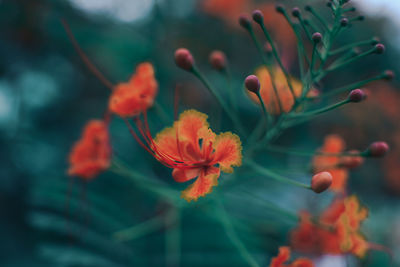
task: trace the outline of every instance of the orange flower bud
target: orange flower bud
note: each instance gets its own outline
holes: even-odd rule
[[[322,172],[318,173],[312,177],[311,186],[311,188],[314,192],[319,193],[320,193],[326,190],[331,186],[332,182],[332,177],[331,173],[327,172]]]

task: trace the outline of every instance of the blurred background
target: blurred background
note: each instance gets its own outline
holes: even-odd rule
[[[0,144],[0,237],[0,266],[178,266],[177,256],[181,266],[246,266],[217,224],[203,215],[204,207],[200,206],[183,214],[178,231],[168,227],[145,235],[138,234],[125,243],[112,238],[113,233],[144,221],[168,210],[167,204],[112,173],[105,173],[87,185],[87,196],[82,196],[83,183],[76,181],[71,194],[67,196],[67,158],[71,145],[79,138],[81,130],[87,120],[101,117],[106,109],[109,92],[88,70],[77,55],[60,22],[65,19],[82,47],[103,73],[113,82],[128,80],[138,62],[149,61],[154,64],[159,85],[159,102],[168,111],[167,118],[172,121],[173,91],[178,84],[181,89],[181,110],[189,107],[217,114],[221,113],[212,98],[194,78],[176,67],[173,61],[173,52],[180,47],[188,47],[209,79],[221,88],[225,79],[208,66],[208,54],[215,49],[223,50],[228,57],[239,100],[246,97],[242,89],[242,81],[260,65],[256,50],[247,35],[237,24],[237,16],[258,7],[266,13],[276,40],[280,46],[286,66],[290,66],[294,59],[295,42],[287,27],[274,13],[274,1],[231,0],[222,6],[203,0],[0,0]],[[362,149],[374,140],[387,140],[393,148],[387,158],[371,162],[351,173],[350,191],[359,195],[364,204],[370,208],[370,216],[362,229],[368,239],[391,248],[395,255],[392,267],[400,265],[400,91],[397,79],[389,83],[376,82],[370,85],[368,101],[359,105],[344,108],[284,135],[282,143],[314,149],[320,146],[326,134],[335,133],[343,136],[349,148]],[[386,45],[387,51],[384,55],[360,62],[324,82],[323,89],[335,88],[343,81],[361,80],[389,68],[399,74],[400,40],[400,2],[387,0],[354,0],[353,3],[367,19],[353,24],[353,29],[343,35],[343,42],[367,39],[375,35]],[[243,226],[241,235],[259,261],[266,266],[280,245],[287,244],[287,233],[296,223],[238,195],[232,194],[230,211]],[[169,182],[170,172],[146,155],[131,137],[121,121],[112,122],[113,151],[136,169]],[[319,200],[315,195],[280,185],[268,185],[268,190],[257,195],[295,213],[300,209],[314,207]],[[306,180],[309,175],[304,169],[308,159],[278,156],[266,158],[271,166],[286,168],[288,175],[295,173]],[[387,255],[381,252],[373,252],[361,263],[337,257],[322,266],[391,266]],[[257,120],[258,109],[248,102],[239,106],[249,125]],[[328,13],[324,1],[283,1],[278,2],[291,6],[314,2],[324,15]],[[229,126],[218,115],[209,119],[216,130],[228,130]],[[66,227],[70,222],[81,238],[69,240]],[[162,127],[154,115],[150,123],[154,134]],[[176,253],[176,238],[180,239],[181,252]],[[69,197],[71,204],[69,212],[64,206]],[[329,196],[322,199],[321,203],[329,203]]]

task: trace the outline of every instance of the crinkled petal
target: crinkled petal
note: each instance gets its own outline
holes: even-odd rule
[[[270,267],[282,267],[284,263],[290,259],[290,248],[288,247],[280,247],[278,256],[275,257],[271,260]]]
[[[215,139],[214,147],[215,153],[213,162],[218,163],[222,171],[227,172],[232,172],[233,170],[232,166],[240,166],[242,162],[242,149],[241,142],[238,136],[229,132],[227,132],[218,135]]]
[[[207,120],[207,115],[192,109],[191,110],[187,110],[182,113],[179,118],[178,123],[178,131],[179,139],[191,142],[199,151],[199,130],[205,127],[209,128]]]
[[[212,191],[212,187],[216,186],[218,183],[217,181],[220,175],[220,171],[219,168],[214,167],[210,167],[206,170],[201,170],[200,175],[195,182],[182,192],[181,197],[188,201],[188,202],[193,201],[191,200],[197,201],[198,198],[204,196],[208,194]]]

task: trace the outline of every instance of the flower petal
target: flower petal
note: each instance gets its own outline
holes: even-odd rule
[[[157,150],[161,151],[166,154],[177,159],[181,159],[181,152],[183,151],[180,151],[184,145],[180,143],[180,149],[178,149],[178,146],[175,128],[173,127],[168,127],[158,133],[154,139],[156,146]]]
[[[136,69],[136,71],[128,83],[119,83],[114,89],[109,100],[109,110],[114,113],[122,117],[129,117],[137,115],[152,106],[158,90],[157,82],[154,76],[154,71],[152,65],[149,63],[141,63]]]
[[[180,140],[188,141],[195,145],[195,147],[199,149],[199,143],[198,145],[199,137],[199,130],[204,127],[208,128],[209,126],[207,120],[207,115],[192,109],[191,110],[187,110],[182,113],[179,118],[178,123],[178,135]]]
[[[94,177],[109,167],[111,156],[111,149],[107,124],[100,120],[90,120],[85,127],[81,139],[77,142],[76,142],[71,151],[69,157],[69,162],[70,166],[68,170],[68,175],[75,175],[84,178],[89,179]]]
[[[198,176],[199,176],[201,170],[200,168],[188,169],[182,169],[174,168],[172,174],[173,177],[176,182],[185,182],[190,180]]]
[[[188,201],[189,202],[193,200],[196,201],[199,197],[204,196],[212,191],[212,187],[217,185],[218,184],[217,179],[218,179],[220,175],[220,170],[215,167],[211,167],[206,170],[202,170],[197,180],[186,189],[182,192],[181,197]]]
[[[291,252],[289,247],[280,247],[279,250],[279,254],[271,260],[270,267],[282,267],[284,263],[290,259],[290,256]]]
[[[241,142],[238,136],[229,132],[227,132],[218,135],[215,140],[214,147],[215,152],[214,157],[214,162],[219,164],[222,171],[227,172],[233,172],[232,166],[240,166],[242,162],[242,149]]]

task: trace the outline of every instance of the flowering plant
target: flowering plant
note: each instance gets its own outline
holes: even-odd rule
[[[252,176],[281,183],[286,191],[300,189],[313,194],[331,191],[332,203],[319,213],[304,211],[293,214],[263,197],[259,201],[278,216],[288,216],[296,222],[289,232],[290,241],[282,241],[278,255],[270,261],[270,266],[314,266],[316,259],[328,254],[341,255],[352,255],[361,259],[371,250],[388,250],[382,246],[374,243],[362,234],[361,225],[368,215],[368,210],[355,195],[348,195],[348,182],[350,170],[361,166],[366,159],[383,157],[390,148],[385,142],[377,141],[365,146],[362,151],[347,149],[342,137],[332,134],[320,141],[321,148],[304,151],[289,146],[279,145],[281,136],[287,132],[296,136],[296,127],[347,105],[352,105],[366,100],[368,94],[361,88],[372,81],[393,79],[394,74],[390,71],[382,71],[376,76],[328,90],[324,87],[324,78],[337,75],[337,71],[369,56],[382,54],[386,47],[375,39],[354,42],[335,48],[337,40],[343,32],[352,30],[351,26],[364,17],[353,17],[354,8],[346,0],[333,0],[328,3],[331,18],[327,19],[309,4],[304,9],[310,17],[296,7],[290,11],[282,5],[275,6],[275,10],[295,37],[295,53],[292,46],[282,46],[272,36],[269,22],[263,11],[256,9],[250,15],[239,15],[239,24],[248,35],[259,54],[254,60],[260,65],[253,70],[244,70],[247,75],[240,86],[232,85],[232,76],[227,57],[223,51],[213,51],[210,55],[210,65],[227,81],[223,88],[217,89],[196,63],[195,58],[188,48],[176,48],[174,59],[177,66],[197,79],[216,101],[228,131],[220,132],[216,123],[208,123],[216,114],[189,108],[179,114],[181,88],[174,91],[174,110],[169,112],[157,99],[157,94],[165,90],[159,86],[155,65],[149,62],[143,62],[137,65],[134,73],[128,81],[113,84],[101,73],[79,46],[68,25],[64,21],[64,26],[74,46],[86,65],[101,82],[111,90],[107,108],[102,119],[91,119],[85,126],[81,137],[70,151],[68,175],[72,178],[78,177],[85,183],[97,179],[102,172],[110,172],[118,179],[130,178],[134,187],[143,189],[166,206],[165,211],[135,226],[114,231],[113,238],[119,242],[125,242],[167,227],[166,231],[173,235],[169,237],[168,262],[173,266],[178,264],[181,248],[180,228],[194,226],[184,224],[184,214],[191,211],[207,214],[220,223],[228,238],[239,254],[242,261],[251,266],[260,266],[266,261],[250,250],[239,233],[240,227],[249,232],[258,230],[248,221],[235,223],[234,212],[235,197],[257,198],[257,191],[264,194],[262,185],[252,186]],[[112,126],[115,121],[123,122],[132,137],[142,150],[134,155],[138,158],[146,157],[146,166],[163,165],[166,169],[160,175],[150,172],[142,172],[140,167],[129,163],[113,150],[114,144],[120,141],[113,136]],[[272,166],[268,159],[281,154],[311,158],[311,171],[307,179],[288,178],[284,170]],[[246,121],[246,109],[255,105],[259,110],[256,119]],[[297,60],[291,59],[288,64],[285,54],[297,54]],[[348,95],[331,104],[333,98],[344,93]],[[290,260],[291,251],[295,252],[294,260]],[[245,98],[237,96],[245,90]],[[292,51],[282,51],[281,46]],[[294,171],[304,174],[304,169]],[[185,183],[182,189],[178,183]],[[157,133],[154,129],[162,129]]]

